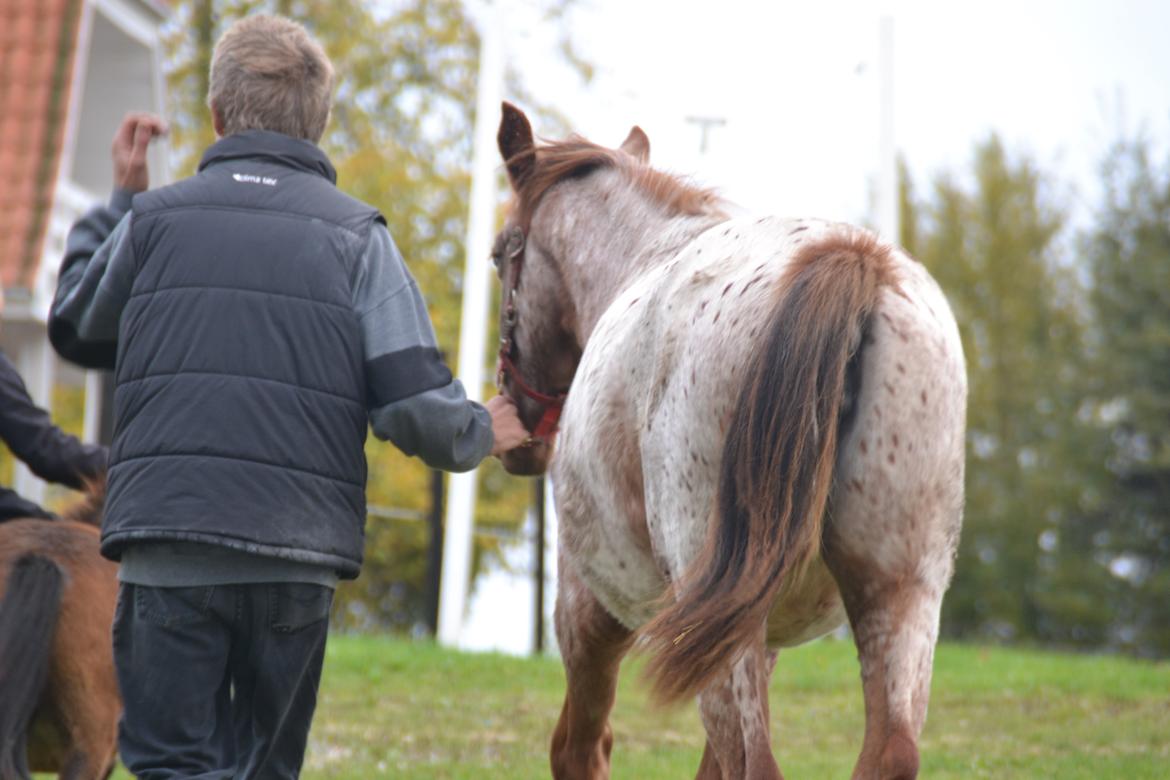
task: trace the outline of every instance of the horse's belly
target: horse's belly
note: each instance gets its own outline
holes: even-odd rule
[[[783,588],[768,617],[766,639],[768,646],[774,648],[795,646],[824,635],[841,626],[847,619],[836,582],[821,559],[817,558],[810,565],[805,574],[795,586]]]

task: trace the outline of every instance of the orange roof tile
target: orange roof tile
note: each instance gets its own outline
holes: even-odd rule
[[[0,282],[6,287],[31,287],[36,273],[54,191],[69,102],[73,58],[83,0],[0,0]]]

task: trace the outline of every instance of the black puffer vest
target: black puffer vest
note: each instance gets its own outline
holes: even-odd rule
[[[379,212],[336,190],[333,166],[315,145],[275,133],[251,131],[224,138],[208,150],[195,177],[134,197],[131,239],[137,265],[132,293],[120,319],[115,398],[115,421],[102,552],[115,559],[125,545],[144,540],[186,540],[211,543],[254,553],[333,567],[344,578],[358,575],[364,536],[366,465],[363,448],[367,427],[362,338],[351,295],[354,272]]]

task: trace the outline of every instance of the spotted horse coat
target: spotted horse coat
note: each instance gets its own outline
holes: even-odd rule
[[[568,391],[555,448],[551,436],[505,456],[505,466],[519,474],[551,470],[560,520],[557,633],[566,669],[567,695],[551,746],[553,774],[565,778],[607,778],[613,735],[608,723],[620,660],[636,642],[651,654],[648,671],[656,698],[669,703],[697,695],[707,738],[699,778],[780,778],[769,740],[767,686],[779,649],[807,642],[849,621],[859,652],[867,717],[855,780],[915,778],[942,596],[950,580],[961,521],[966,390],[964,359],[954,319],[939,288],[919,263],[860,228],[812,219],[729,217],[725,203],[647,165],[649,142],[637,127],[617,150],[574,138],[537,147],[524,114],[506,103],[498,140],[517,197],[494,253],[513,317],[501,387],[517,399],[526,425],[545,418],[546,405],[523,394],[524,388],[542,388],[537,399]]]

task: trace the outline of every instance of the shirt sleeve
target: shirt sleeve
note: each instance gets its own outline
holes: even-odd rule
[[[424,299],[384,225],[377,223],[371,231],[368,247],[358,267],[354,285],[354,307],[362,327],[369,418],[375,435],[391,442],[407,455],[417,455],[431,467],[451,471],[469,471],[489,454],[494,444],[490,415],[483,406],[468,399],[461,383],[453,377],[441,357]]]
[[[74,224],[67,238],[65,257],[60,268],[56,293],[49,314],[49,337],[56,351],[64,358],[85,367],[110,369],[114,367],[120,316],[132,290],[135,262],[130,238],[132,214],[130,210],[131,193],[118,190],[107,206],[94,208]]]
[[[85,480],[96,478],[104,473],[107,460],[106,448],[96,445],[86,445],[53,424],[48,413],[33,402],[16,368],[5,354],[0,351],[0,436],[16,456],[38,476],[48,481],[67,485],[75,489],[83,489]]]

